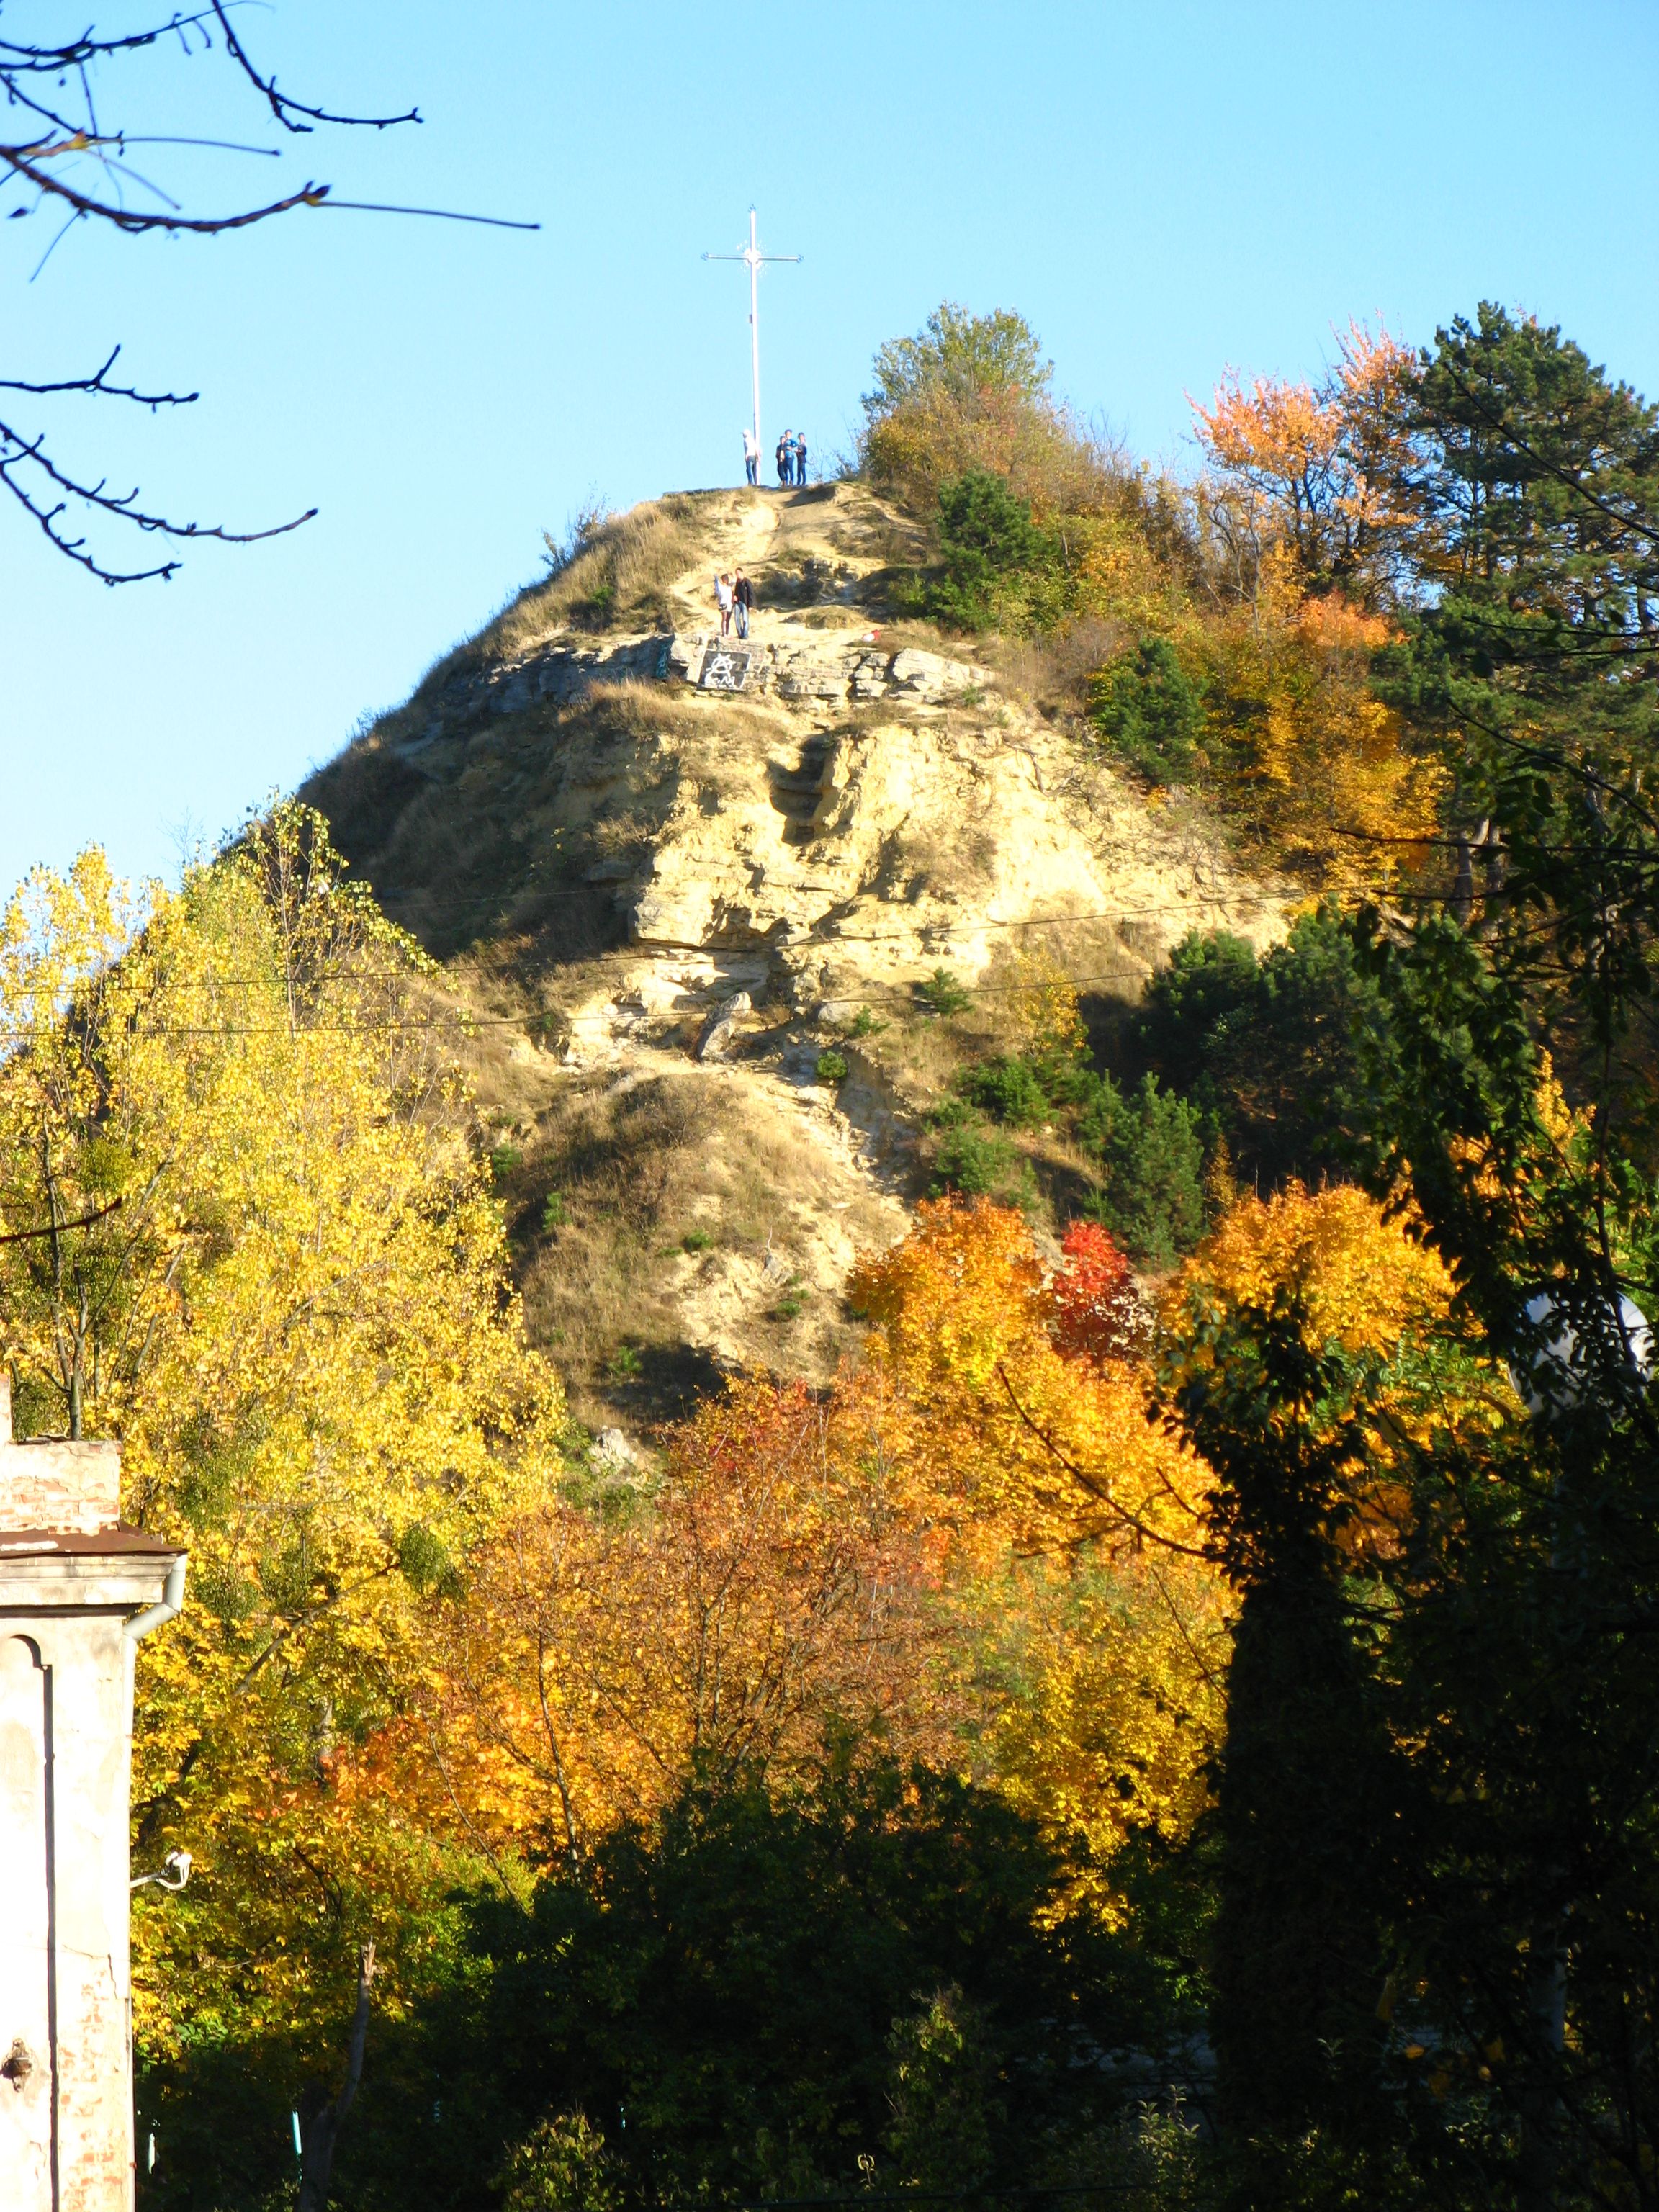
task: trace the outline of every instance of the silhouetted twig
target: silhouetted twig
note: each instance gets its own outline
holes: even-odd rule
[[[519,228],[540,227],[453,210],[331,200],[328,185],[308,180],[294,190],[213,214],[197,214],[130,164],[127,152],[138,145],[177,145],[275,159],[277,149],[215,136],[131,134],[100,123],[92,73],[171,38],[191,57],[217,49],[285,132],[308,136],[320,125],[379,130],[421,121],[417,109],[374,115],[339,112],[295,98],[255,64],[233,24],[227,0],[210,1],[124,35],[101,36],[94,27],[55,46],[0,39],[0,89],[6,112],[26,119],[27,134],[0,142],[0,195],[14,185],[32,197],[9,210],[9,220],[56,208],[65,219],[34,270],[36,276],[70,230],[81,222],[101,223],[130,238],[155,233],[202,237],[242,230],[304,208],[406,214]],[[181,563],[173,556],[138,568],[109,564],[64,521],[72,502],[176,544],[196,538],[246,544],[290,532],[315,516],[315,507],[280,525],[247,531],[180,520],[139,503],[139,487],[122,495],[63,465],[47,451],[46,434],[0,421],[0,480],[58,551],[109,586],[171,577]],[[68,396],[121,399],[152,409],[192,404],[197,393],[147,392],[108,380],[119,349],[90,375],[40,381],[0,378],[0,389],[44,399]],[[134,205],[129,186],[157,204]]]

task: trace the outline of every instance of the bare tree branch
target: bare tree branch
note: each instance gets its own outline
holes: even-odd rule
[[[274,76],[263,76],[249,58],[236,35],[222,0],[210,0],[211,14],[220,26],[228,53],[248,80],[265,99],[274,117],[283,127],[296,134],[309,131],[316,123],[383,129],[406,123],[420,124],[422,118],[415,108],[396,115],[375,117],[337,113],[299,102],[278,91]]]
[[[102,224],[127,238],[155,234],[207,237],[243,230],[305,208],[404,214],[518,229],[540,227],[456,210],[333,200],[329,185],[308,179],[290,191],[216,213],[198,214],[128,162],[128,149],[143,145],[180,145],[278,159],[278,150],[216,136],[134,134],[100,124],[92,73],[173,38],[190,57],[216,50],[286,133],[305,137],[322,125],[380,131],[422,120],[416,108],[380,115],[337,111],[295,98],[255,63],[231,20],[234,0],[210,0],[131,33],[102,36],[94,26],[55,46],[0,39],[0,89],[7,109],[28,119],[27,135],[0,141],[0,192],[15,182],[33,197],[9,212],[16,219],[56,207],[65,219],[34,269],[37,276],[70,229],[82,222]],[[138,489],[121,495],[58,465],[47,448],[47,432],[0,422],[0,480],[57,551],[108,586],[171,578],[181,563],[176,556],[133,567],[108,562],[65,520],[74,501],[101,517],[177,542],[208,538],[244,545],[288,533],[314,518],[315,507],[280,525],[247,532],[180,520],[138,505]],[[121,399],[151,409],[191,404],[196,392],[150,392],[109,381],[119,348],[93,374],[40,381],[0,377],[0,389],[47,401],[69,396]],[[156,205],[131,205],[131,188],[152,198]]]
[[[96,1211],[62,1223],[54,1223],[27,1230],[0,1234],[0,1245],[7,1245],[52,1237],[64,1231],[93,1225],[120,1210],[125,1202],[124,1197],[118,1197],[110,1204]]]
[[[155,213],[127,209],[82,192],[41,167],[42,162],[67,155],[91,154],[105,167],[111,166],[103,149],[122,143],[78,131],[55,143],[39,142],[21,146],[0,143],[0,161],[21,180],[33,185],[42,196],[67,204],[77,216],[103,221],[130,236],[159,231],[179,234],[215,235],[250,227],[302,206],[321,204],[330,187],[311,182],[273,201],[227,215],[195,218],[180,213]]]
[[[45,383],[35,383],[19,380],[0,379],[0,390],[12,390],[33,395],[52,395],[67,392],[88,393],[125,398],[154,410],[161,407],[195,404],[200,394],[194,392],[182,394],[171,392],[145,393],[134,388],[112,386],[106,380],[122,349],[117,345],[101,367],[91,375]]]
[[[61,471],[44,451],[44,433],[31,441],[5,422],[0,420],[0,480],[59,552],[108,585],[170,578],[181,564],[175,557],[140,570],[122,571],[107,568],[88,550],[85,537],[71,538],[58,526],[71,498],[144,531],[179,541],[212,538],[228,544],[249,544],[289,532],[316,516],[315,507],[284,524],[251,532],[235,532],[223,526],[176,522],[137,507],[138,488],[125,495],[108,493],[104,480],[86,483]],[[38,471],[50,486],[67,495],[49,505],[20,472],[28,469]]]

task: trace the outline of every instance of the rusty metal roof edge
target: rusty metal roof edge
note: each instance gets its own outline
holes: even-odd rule
[[[187,1552],[187,1546],[121,1523],[91,1533],[56,1529],[0,1529],[0,1559],[50,1555],[92,1556],[180,1556]]]

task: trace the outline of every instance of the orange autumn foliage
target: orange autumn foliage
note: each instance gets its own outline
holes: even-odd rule
[[[1402,495],[1407,447],[1405,400],[1418,371],[1414,355],[1384,330],[1376,334],[1355,321],[1340,339],[1338,361],[1318,386],[1259,378],[1247,387],[1236,370],[1224,379],[1209,409],[1193,402],[1200,443],[1218,478],[1218,495],[1226,507],[1223,526],[1247,536],[1258,555],[1277,542],[1291,548],[1299,572],[1311,586],[1336,583],[1369,605],[1387,600],[1398,542],[1410,519]]]
[[[1131,1832],[1182,1837],[1206,1801],[1206,1767],[1221,1726],[1229,1600],[1218,1572],[1202,1553],[1206,1469],[1148,1417],[1148,1370],[1121,1355],[1128,1272],[1105,1232],[1082,1224],[1067,1233],[1060,1268],[1046,1275],[1025,1220],[1008,1209],[946,1200],[921,1206],[915,1231],[889,1254],[859,1263],[850,1293],[877,1324],[867,1360],[892,1387],[897,1458],[915,1498],[950,1518],[957,1540],[956,1600],[975,1665],[995,1678],[1005,1644],[1017,1646],[1021,1694],[1002,1698],[983,1718],[981,1741],[995,1780],[1008,1798],[1081,1851],[1079,1888],[1109,1922],[1122,1914],[1109,1862]]]
[[[1197,498],[1206,537],[1231,586],[1220,617],[1200,624],[1188,647],[1215,695],[1227,701],[1228,776],[1259,845],[1322,888],[1364,884],[1422,860],[1437,827],[1443,773],[1408,745],[1398,715],[1374,695],[1371,658],[1389,640],[1416,519],[1408,497],[1410,392],[1418,368],[1409,348],[1354,323],[1340,339],[1338,361],[1318,386],[1227,375],[1207,408],[1194,404],[1198,433],[1209,467]]]
[[[1020,1551],[1061,1551],[1085,1542],[1162,1546],[1194,1553],[1200,1546],[1204,1470],[1190,1453],[1148,1420],[1146,1376],[1130,1363],[1067,1359],[1054,1339],[1054,1301],[1024,1217],[1007,1208],[945,1199],[920,1205],[915,1231],[888,1255],[860,1261],[848,1285],[853,1304],[878,1325],[868,1354],[872,1368],[890,1378],[910,1496],[950,1515],[969,1547],[1011,1541]]]
[[[1110,1239],[1091,1224],[1073,1229],[1051,1269],[1018,1212],[945,1200],[921,1206],[910,1235],[855,1267],[850,1292],[874,1325],[864,1361],[823,1393],[749,1378],[665,1434],[655,1483],[579,1488],[503,1528],[473,1562],[466,1595],[441,1601],[436,1671],[417,1721],[378,1750],[406,1806],[498,1860],[580,1853],[621,1820],[651,1817],[693,1773],[755,1772],[787,1787],[839,1740],[975,1774],[1072,1847],[1078,1889],[1108,1921],[1122,1914],[1113,1855],[1133,1832],[1179,1841],[1201,1810],[1222,1717],[1231,1597],[1205,1544],[1209,1470],[1149,1417],[1150,1370],[1113,1348],[1129,1280]],[[1312,1339],[1382,1356],[1444,1314],[1449,1288],[1436,1259],[1356,1190],[1243,1200],[1178,1279],[1164,1307],[1170,1329],[1195,1298],[1242,1304],[1296,1286]],[[1382,1458],[1357,1471],[1368,1483],[1351,1540],[1359,1552],[1397,1534]],[[1419,1412],[1407,1378],[1394,1401],[1403,1419]]]
[[[434,1603],[436,1668],[419,1717],[376,1747],[382,1771],[434,1826],[496,1858],[579,1854],[618,1820],[650,1816],[694,1773],[756,1772],[786,1786],[839,1739],[975,1774],[1082,1847],[1099,1909],[1115,1911],[1107,1864],[1133,1827],[1179,1837],[1201,1807],[1220,1709],[1226,1594],[1196,1541],[1203,1469],[1146,1420],[1144,1375],[1096,1348],[1061,1351],[1068,1332],[1095,1332],[1122,1290],[1117,1255],[1097,1231],[1075,1235],[1057,1277],[1046,1273],[1023,1217],[999,1207],[924,1206],[909,1237],[855,1270],[854,1293],[878,1322],[865,1359],[824,1393],[749,1378],[665,1434],[655,1483],[571,1492],[515,1519],[474,1557],[465,1593]]]
[[[424,1771],[434,1814],[488,1850],[576,1856],[620,1820],[650,1817],[695,1772],[716,1779],[745,1770],[782,1779],[822,1755],[827,1733],[880,1737],[907,1756],[945,1757],[958,1711],[928,1664],[944,1626],[932,1603],[935,1549],[924,1522],[896,1510],[886,1449],[886,1403],[875,1379],[846,1376],[822,1401],[802,1385],[740,1381],[668,1433],[655,1494],[556,1499],[514,1521],[482,1550],[463,1601],[442,1608],[440,1672],[419,1723],[389,1753],[413,1778]]]
[[[1391,635],[1389,622],[1334,588],[1310,592],[1288,544],[1268,544],[1255,567],[1254,592],[1212,621],[1193,651],[1214,694],[1232,702],[1228,756],[1234,807],[1250,826],[1256,842],[1322,887],[1374,883],[1390,866],[1424,855],[1410,842],[1435,835],[1443,772],[1406,745],[1399,715],[1375,696],[1370,682],[1371,657]]]

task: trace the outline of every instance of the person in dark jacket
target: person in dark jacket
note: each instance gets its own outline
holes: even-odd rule
[[[736,573],[733,584],[734,616],[737,636],[743,639],[748,638],[750,616],[755,604],[752,583],[740,567]]]
[[[781,486],[788,486],[792,480],[793,448],[790,433],[786,429],[780,436],[775,451],[778,481]]]
[[[807,459],[808,449],[804,433],[797,433],[793,443],[794,469],[794,483],[800,487],[807,483]]]

